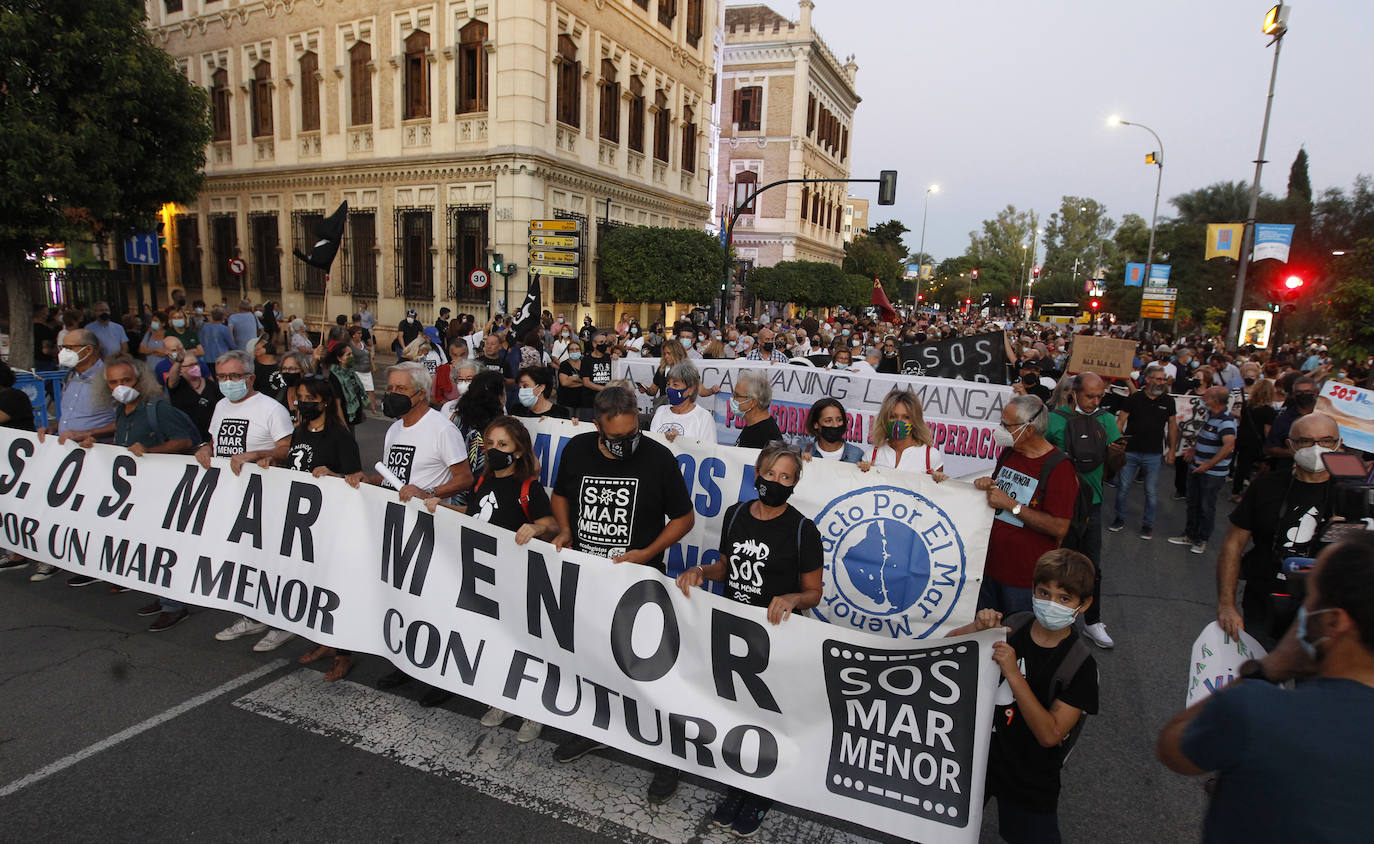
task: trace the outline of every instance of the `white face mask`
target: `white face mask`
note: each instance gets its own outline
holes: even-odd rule
[[[1015,445],[1016,438],[1012,433],[1000,425],[993,430],[993,439],[995,444],[1002,448],[1011,448]]]
[[[80,362],[82,358],[82,353],[72,349],[62,348],[58,354],[58,362],[60,367],[70,369],[76,367]]]
[[[1322,454],[1333,453],[1336,449],[1327,448],[1315,444],[1295,451],[1294,458],[1297,465],[1304,470],[1313,473],[1325,471],[1325,467],[1322,460]]]
[[[468,391],[471,381],[458,381],[455,385],[459,396],[463,396]]]
[[[120,404],[128,404],[137,400],[141,393],[133,387],[125,385],[118,385],[112,389],[112,397],[114,401]]]

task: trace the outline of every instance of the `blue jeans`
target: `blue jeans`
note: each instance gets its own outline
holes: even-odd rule
[[[1029,612],[1033,610],[1032,597],[1032,589],[1007,586],[985,575],[980,588],[977,609],[994,609],[1006,616],[1020,612]]]
[[[1157,485],[1162,463],[1162,455],[1127,452],[1125,456],[1126,461],[1119,473],[1115,506],[1115,521],[1125,522],[1126,499],[1139,472],[1142,476],[1145,495],[1145,503],[1142,521],[1142,528],[1152,528],[1156,512],[1158,497]]]
[[[1190,472],[1188,479],[1187,510],[1187,521],[1185,533],[1194,543],[1206,543],[1213,533],[1217,498],[1226,481],[1226,476],[1195,473]]]

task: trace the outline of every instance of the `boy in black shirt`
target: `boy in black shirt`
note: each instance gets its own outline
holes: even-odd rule
[[[985,798],[998,798],[999,832],[1007,842],[1059,842],[1057,802],[1061,785],[1060,770],[1085,715],[1098,712],[1098,672],[1093,656],[1073,628],[1074,619],[1091,605],[1095,573],[1092,563],[1081,553],[1059,548],[1040,556],[1033,573],[1033,617],[1021,612],[1003,619],[997,610],[980,610],[975,622],[951,632],[953,636],[1004,626],[1008,641],[995,643],[992,655],[1004,675],[995,698],[994,730],[990,747]]]

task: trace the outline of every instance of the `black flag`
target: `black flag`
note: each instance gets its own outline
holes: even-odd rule
[[[540,293],[540,275],[529,275],[530,287],[524,302],[512,317],[516,339],[521,340],[531,331],[537,330],[540,326],[542,311]]]
[[[326,218],[316,227],[314,244],[309,254],[304,254],[298,249],[293,249],[293,254],[309,265],[320,269],[328,273],[341,243],[348,211],[348,204],[345,200],[332,215]]]

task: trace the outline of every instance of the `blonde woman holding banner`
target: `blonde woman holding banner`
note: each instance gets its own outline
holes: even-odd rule
[[[934,444],[933,434],[924,422],[921,401],[914,391],[904,389],[894,389],[885,397],[872,425],[871,438],[873,447],[868,460],[858,462],[859,467],[863,472],[877,466],[930,475],[938,484],[949,477],[944,471],[943,455]]]

